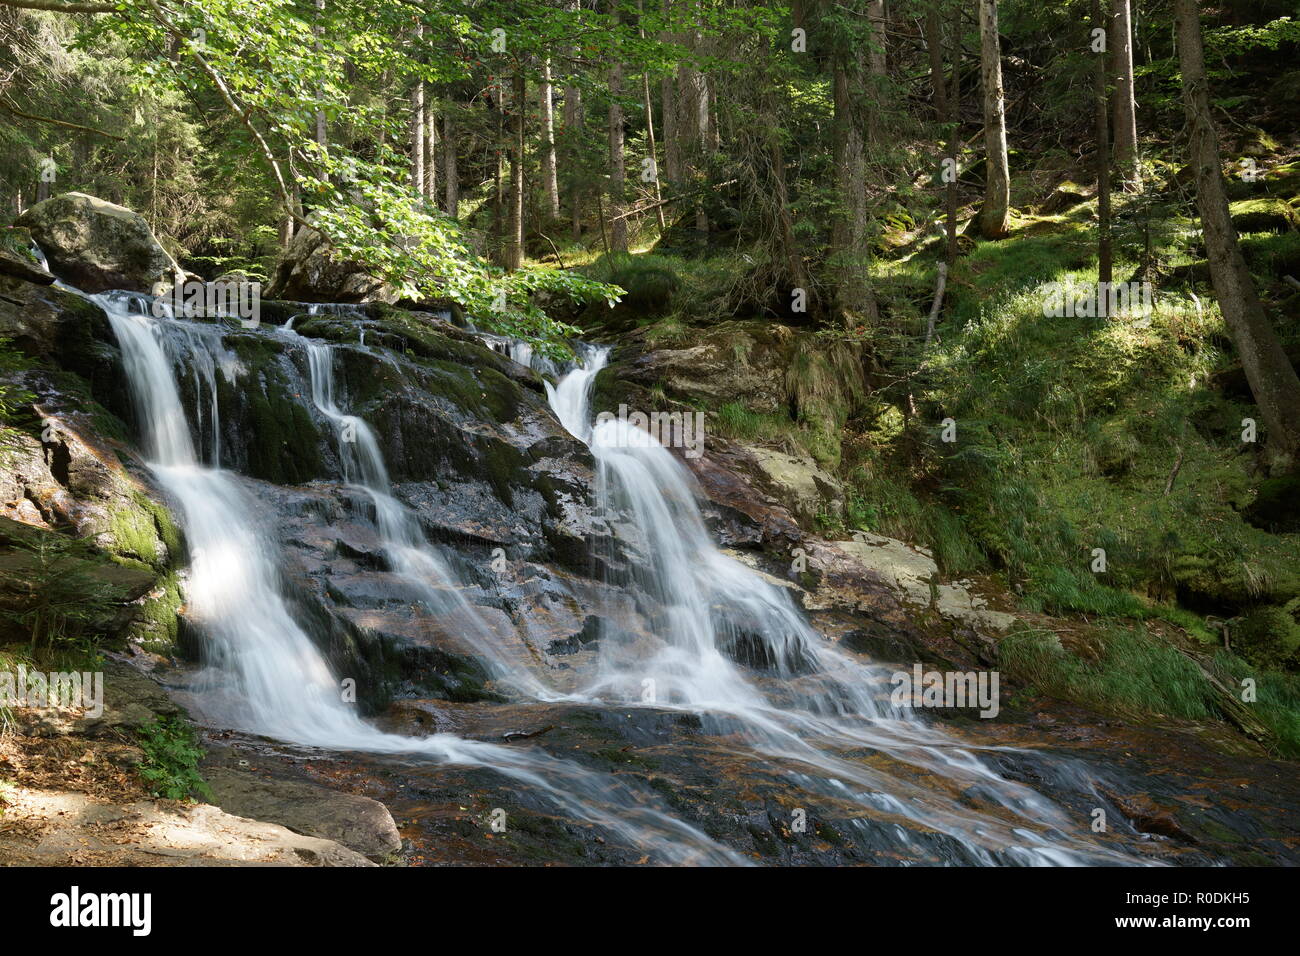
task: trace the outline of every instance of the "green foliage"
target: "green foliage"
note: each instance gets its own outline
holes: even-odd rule
[[[672,259],[652,254],[631,255],[626,253],[615,253],[603,255],[582,271],[592,279],[601,279],[625,291],[620,302],[640,315],[649,316],[661,315],[671,307],[674,296],[681,284]]]
[[[11,633],[25,635],[31,652],[70,651],[93,655],[123,591],[106,573],[107,559],[95,554],[86,543],[66,536],[33,530],[16,533],[5,533],[0,543],[9,549],[4,586],[5,600],[0,620]]]
[[[154,721],[139,730],[139,741],[145,757],[137,771],[156,796],[176,800],[189,800],[197,797],[212,800],[211,791],[197,767],[205,754],[196,733],[189,723],[177,717],[156,717]]]
[[[1285,606],[1260,606],[1247,612],[1232,631],[1234,649],[1249,662],[1261,667],[1280,668],[1300,664],[1300,626],[1293,613],[1295,607],[1300,605],[1300,601],[1294,601]]]
[[[1231,685],[1240,686],[1242,680],[1249,678],[1255,682],[1257,698],[1251,710],[1272,734],[1272,742],[1282,755],[1294,758],[1300,757],[1300,676],[1267,669],[1262,670],[1239,657],[1221,650],[1214,659],[1215,670],[1229,676]]]

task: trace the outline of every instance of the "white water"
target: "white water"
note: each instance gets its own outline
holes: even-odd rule
[[[342,412],[335,399],[334,347],[295,335],[308,354],[313,406],[335,425],[345,479],[364,491],[372,501],[385,554],[393,571],[414,590],[416,599],[454,631],[490,667],[493,677],[530,696],[544,696],[544,687],[532,673],[507,658],[501,651],[501,639],[495,635],[472,604],[462,594],[460,586],[441,554],[427,542],[415,514],[392,495],[390,479],[375,435],[364,419]]]
[[[443,734],[418,739],[383,733],[366,723],[343,698],[341,686],[316,646],[292,616],[279,589],[274,549],[261,530],[254,504],[231,473],[202,463],[195,452],[166,347],[172,327],[185,325],[169,319],[155,320],[147,315],[150,299],[131,293],[109,293],[88,297],[103,308],[117,337],[144,436],[144,448],[150,469],[177,506],[190,550],[191,568],[187,594],[191,610],[208,635],[217,669],[230,680],[225,694],[238,700],[243,713],[242,728],[295,744],[341,750],[422,755],[439,761],[492,768],[541,791],[571,816],[597,825],[668,863],[740,863],[742,859],[695,829],[656,809],[646,796],[609,778],[537,751],[471,741]],[[372,434],[350,466],[374,497],[380,526],[401,560],[411,560],[411,573],[431,571],[424,550],[401,540],[407,526],[399,505],[379,489],[388,485]],[[329,376],[312,377],[321,384],[315,400],[343,425],[351,419],[334,406]],[[205,335],[189,341],[203,344]]]
[[[944,835],[960,848],[963,861],[1032,863],[1128,862],[1127,858],[1075,836],[1082,826],[1033,790],[999,776],[962,742],[881,702],[885,672],[844,655],[810,628],[786,592],[715,549],[701,518],[689,476],[668,451],[619,421],[590,427],[590,387],[607,354],[599,350],[549,391],[560,422],[590,445],[599,465],[597,494],[605,509],[627,515],[643,560],[637,583],[659,603],[649,635],[602,638],[599,668],[580,698],[640,706],[647,679],[653,681],[655,705],[705,714],[711,733],[727,734],[775,763],[795,786],[813,797],[860,806],[862,830],[895,830],[897,844],[922,856],[911,829],[887,823],[892,816]],[[342,700],[340,684],[308,634],[296,623],[279,590],[275,548],[255,517],[256,509],[237,477],[220,469],[215,379],[223,367],[219,332],[187,323],[150,319],[144,297],[118,293],[92,297],[103,306],[120,341],[152,471],[175,502],[192,551],[191,607],[211,639],[214,660],[249,729],[296,744],[336,749],[421,755],[435,760],[493,768],[544,793],[561,808],[668,862],[740,863],[745,861],[618,782],[535,750],[468,741],[444,734],[419,739],[378,732]],[[378,444],[366,423],[338,407],[330,347],[301,340],[308,352],[314,406],[352,441],[339,443],[346,480],[369,496],[389,563],[429,607],[477,631],[477,612],[466,602],[442,558],[425,540],[414,515],[393,497]],[[182,351],[214,434],[207,467],[196,453],[172,371]],[[490,633],[471,638],[505,681],[535,698],[558,699],[529,672],[496,655]],[[736,662],[730,652],[742,638],[763,657],[768,681]],[[977,811],[917,778],[929,775],[945,785],[954,782],[987,809]],[[904,777],[862,757],[874,753],[917,773]]]
[[[624,514],[635,532],[640,559],[635,582],[658,601],[649,637],[606,631],[601,640],[599,669],[585,696],[637,705],[651,688],[654,706],[678,708],[715,717],[720,732],[739,734],[756,751],[805,768],[790,775],[803,790],[909,819],[959,842],[969,863],[1015,862],[1054,865],[1133,861],[1079,836],[1087,827],[1032,789],[999,776],[961,742],[888,701],[890,669],[861,664],[811,629],[786,590],[716,549],[703,522],[688,471],[646,432],[617,419],[591,426],[590,396],[594,379],[606,363],[609,349],[594,349],[554,386],[546,384],[551,405],[566,430],[590,446],[598,465],[597,497],[611,521]],[[998,813],[974,812],[936,789],[923,788],[845,754],[882,753],[903,767],[958,783]],[[769,679],[761,682],[730,655],[741,641]],[[1091,781],[1077,765],[1057,768],[1073,785],[1090,790]],[[896,838],[906,846],[912,839],[901,826]]]

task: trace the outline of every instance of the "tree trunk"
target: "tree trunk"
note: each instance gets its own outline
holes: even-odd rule
[[[451,112],[444,113],[443,122],[442,152],[444,169],[445,209],[448,216],[454,219],[458,219],[459,191],[457,147]]]
[[[678,128],[676,87],[672,75],[667,72],[661,80],[660,89],[662,127],[664,150],[663,178],[670,184],[679,182],[681,177],[681,152]],[[671,17],[671,0],[663,0],[662,8],[666,21]],[[677,38],[673,35],[668,35],[663,38],[669,42]]]
[[[564,157],[565,168],[569,175],[568,191],[572,238],[576,241],[581,240],[583,193],[582,176],[578,171],[582,169],[583,131],[585,115],[581,88],[575,83],[569,83],[564,92],[563,126],[565,144]],[[569,0],[565,8],[575,13],[581,9],[579,0]]]
[[[883,95],[883,89],[887,74],[886,38],[888,22],[884,0],[870,0],[867,4],[867,14],[870,27],[871,42],[868,60],[872,84],[871,90],[874,99],[879,100]],[[880,111],[873,109],[868,114],[868,137],[871,142],[879,142],[882,134],[880,128]]]
[[[956,259],[957,213],[956,151],[957,145],[956,118],[956,102],[950,104],[958,95],[956,88],[959,66],[959,51],[954,52],[952,69],[954,88],[951,94],[947,87],[948,79],[945,75],[941,15],[939,0],[933,0],[927,10],[923,27],[929,60],[929,65],[936,119],[939,124],[951,124],[946,139],[941,175],[945,193],[945,261],[950,269]]]
[[[1295,466],[1300,452],[1300,379],[1282,349],[1265,312],[1239,248],[1237,235],[1230,219],[1216,131],[1211,117],[1198,3],[1194,0],[1176,0],[1175,8],[1178,52],[1181,69],[1185,108],[1190,132],[1191,161],[1196,173],[1197,198],[1212,283],[1225,323],[1233,335],[1248,383],[1259,408],[1274,468],[1280,470]]]
[[[1114,60],[1114,142],[1115,162],[1125,191],[1138,191],[1142,186],[1138,161],[1131,16],[1130,11],[1130,0],[1114,0],[1110,29],[1109,43]]]
[[[1009,169],[1008,165],[1004,94],[1002,83],[996,0],[979,0],[979,23],[981,39],[981,73],[986,153],[986,181],[984,203],[980,213],[980,232],[987,239],[1002,239],[1010,233]]]
[[[624,120],[621,100],[623,80],[623,67],[616,54],[610,69],[609,82],[608,134],[609,147],[608,160],[610,235],[610,244],[613,251],[626,252],[628,248],[627,223],[625,212],[625,191]],[[615,5],[614,14],[617,21],[618,11]]]
[[[555,138],[552,77],[550,58],[544,58],[542,69],[542,80],[539,93],[540,98],[542,131],[541,170],[546,199],[546,214],[552,221],[560,217],[560,206]]]
[[[653,105],[648,72],[643,74],[643,104],[650,163],[649,173],[652,177],[653,192],[655,200],[655,209],[660,236],[665,232],[666,228],[659,177],[658,153],[656,147]],[[638,0],[638,13],[644,15],[644,0]],[[645,40],[644,27],[639,25],[640,37]]]
[[[315,126],[315,139],[318,145],[323,149],[328,145],[326,116],[324,111],[317,109],[314,114]],[[315,7],[319,14],[325,10],[325,0],[315,0]],[[316,26],[312,31],[317,35],[321,35],[322,27]],[[321,53],[321,44],[318,40],[315,45],[317,52]]]
[[[1100,50],[1094,52],[1097,62],[1094,69],[1096,102],[1095,109],[1095,126],[1097,145],[1096,171],[1098,187],[1098,208],[1099,222],[1098,245],[1098,283],[1112,283],[1112,257],[1110,175],[1111,150],[1110,145],[1108,71],[1106,47]],[[1107,0],[1091,0],[1092,23],[1094,27],[1105,31],[1107,23],[1105,6]]]
[[[860,66],[859,55],[851,42],[841,40],[837,45],[833,75],[834,126],[834,153],[838,198],[836,214],[832,232],[832,268],[836,277],[837,311],[846,323],[874,325],[879,317],[869,278],[868,219],[866,199],[866,163],[862,131],[852,94],[853,90],[860,89]]]
[[[524,250],[524,174],[526,83],[525,77],[521,69],[513,78],[513,93],[511,106],[513,110],[510,165],[511,169],[504,265],[509,272],[522,267]]]
[[[411,91],[410,143],[412,187],[418,193],[422,193],[424,184],[425,134],[424,91],[423,81],[417,78]]]
[[[425,127],[424,144],[425,152],[423,165],[424,171],[424,180],[422,194],[431,203],[437,203],[437,117],[432,104],[432,98],[426,94],[425,111]]]

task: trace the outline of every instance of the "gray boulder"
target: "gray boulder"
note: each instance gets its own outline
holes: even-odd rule
[[[366,273],[358,264],[338,258],[318,230],[305,226],[299,230],[289,244],[274,274],[267,292],[268,298],[307,302],[326,302],[349,303],[374,302],[394,303],[400,296],[395,288],[382,280]]]
[[[84,193],[70,192],[38,203],[27,210],[17,221],[18,225],[27,227],[47,258],[50,272],[63,281],[91,294],[116,288],[150,293],[159,281],[171,286],[182,271],[175,260],[162,248],[143,217],[128,209]]]

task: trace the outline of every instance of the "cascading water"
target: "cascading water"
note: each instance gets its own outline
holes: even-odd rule
[[[233,474],[201,462],[192,442],[168,350],[178,341],[206,355],[205,369],[220,365],[210,350],[215,336],[183,322],[151,318],[152,300],[139,294],[115,292],[88,296],[104,310],[119,341],[132,397],[139,415],[148,467],[177,506],[190,550],[191,570],[187,592],[192,611],[210,638],[216,669],[233,683],[220,696],[237,699],[242,728],[296,744],[338,750],[420,755],[440,761],[491,768],[542,792],[572,817],[594,824],[666,862],[739,863],[744,860],[695,829],[660,810],[649,795],[546,753],[465,740],[443,733],[419,739],[384,733],[367,724],[343,698],[340,686],[313,641],[293,617],[279,589],[274,549],[253,519],[254,505]],[[404,511],[389,495],[381,457],[368,429],[356,429],[364,438],[351,468],[375,501],[378,522],[399,561],[411,561],[401,574],[434,577],[428,552],[405,538],[411,526]],[[333,403],[330,375],[313,375],[317,407],[343,425],[350,421]],[[328,368],[328,351],[311,358],[318,372]]]
[[[313,406],[336,426],[345,479],[364,491],[372,501],[385,554],[393,571],[415,590],[417,599],[434,615],[454,622],[459,637],[472,645],[477,655],[487,662],[496,678],[531,696],[544,696],[544,687],[530,671],[503,656],[499,648],[501,643],[463,595],[443,557],[427,543],[415,515],[391,494],[391,484],[378,442],[368,424],[362,418],[342,412],[336,401],[332,346],[290,334],[303,343],[308,356]]]
[[[785,590],[718,550],[707,533],[687,470],[646,432],[618,419],[591,424],[590,397],[595,377],[606,364],[609,349],[584,347],[580,364],[547,390],[553,410],[568,432],[589,445],[598,464],[597,497],[608,514],[626,515],[639,540],[640,564],[634,573],[637,585],[654,600],[648,634],[607,633],[602,637],[598,672],[585,694],[590,698],[644,704],[647,687],[653,688],[653,705],[702,713],[716,732],[744,737],[754,750],[779,761],[799,788],[816,796],[855,804],[884,817],[904,818],[947,837],[942,857],[964,863],[1062,864],[1135,862],[1110,848],[1073,835],[1079,828],[1061,809],[1030,788],[1000,777],[963,744],[904,709],[888,705],[889,669],[864,664],[835,648],[811,628]],[[881,754],[898,767],[959,784],[963,802],[846,755]],[[1091,780],[1077,764],[1058,762],[1053,769],[1062,785],[1093,792]],[[900,847],[921,857],[925,851],[904,828],[877,822],[877,830],[894,830]],[[771,679],[761,681],[735,661],[748,655]],[[963,805],[976,795],[983,811]]]

